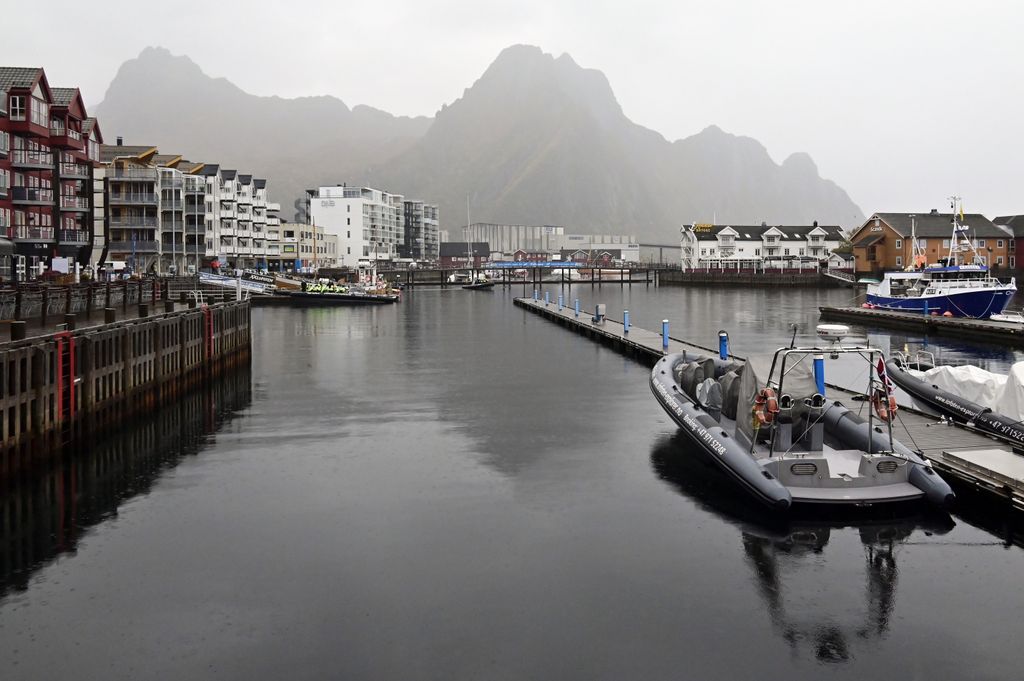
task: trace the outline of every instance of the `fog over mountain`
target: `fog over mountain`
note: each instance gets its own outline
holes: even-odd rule
[[[644,242],[674,243],[680,224],[714,219],[730,223],[825,223],[851,226],[863,220],[862,211],[837,184],[821,178],[810,156],[795,152],[779,166],[756,139],[731,135],[714,126],[674,143],[626,118],[602,72],[579,67],[568,54],[556,58],[533,46],[507,47],[462,97],[441,109],[433,119],[399,117],[365,106],[350,107],[335,97],[278,98],[250,96],[226,80],[209,78],[189,59],[152,47],[122,65],[96,112],[108,142],[120,134],[127,144],[152,144],[167,152],[250,171],[269,179],[272,198],[289,208],[306,188],[326,184],[365,184],[440,204],[443,229],[464,225],[468,195],[474,221],[564,225],[574,231],[637,234]]]

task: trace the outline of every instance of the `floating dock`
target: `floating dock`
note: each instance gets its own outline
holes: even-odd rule
[[[1024,325],[987,320],[936,316],[927,316],[920,314],[855,307],[819,307],[821,319],[827,321],[838,321],[852,323],[862,326],[874,326],[910,330],[929,335],[967,337],[972,339],[1017,346],[1024,346]]]
[[[996,495],[1006,500],[1014,508],[1024,511],[1024,456],[1013,453],[1000,442],[988,436],[959,425],[952,425],[911,408],[901,407],[893,427],[893,435],[905,445],[922,452],[946,478]],[[668,335],[667,349],[660,333],[632,326],[627,330],[622,322],[606,318],[596,323],[592,311],[581,311],[577,317],[575,308],[529,298],[515,298],[515,305],[605,345],[648,366],[653,366],[663,355],[684,352],[702,355],[717,355],[718,350],[683,341]],[[858,393],[829,384],[826,397],[856,404],[859,400],[865,409],[869,408]]]

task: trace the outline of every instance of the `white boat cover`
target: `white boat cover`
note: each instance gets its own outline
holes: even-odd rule
[[[1024,420],[1024,362],[1018,362],[1013,365],[1007,375],[996,374],[971,365],[957,366],[939,366],[924,372],[912,371],[911,373],[927,383],[977,404],[1014,420]]]

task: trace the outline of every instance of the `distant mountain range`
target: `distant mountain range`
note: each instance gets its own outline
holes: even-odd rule
[[[643,242],[675,243],[680,224],[704,221],[737,224],[860,224],[864,215],[839,185],[821,178],[809,155],[796,152],[778,166],[755,139],[731,135],[714,126],[674,143],[626,118],[602,72],[581,68],[567,55],[556,58],[533,46],[507,47],[461,98],[443,108],[433,117],[398,117],[367,106],[350,107],[330,96],[287,99],[249,95],[225,79],[210,79],[192,60],[152,47],[122,65],[96,112],[109,142],[121,135],[127,144],[154,144],[164,153],[180,153],[190,160],[217,163],[267,177],[271,196],[289,209],[306,188],[332,184],[368,185],[441,205],[441,227],[456,230],[464,224],[468,195],[474,221],[565,225],[570,231],[637,234]]]

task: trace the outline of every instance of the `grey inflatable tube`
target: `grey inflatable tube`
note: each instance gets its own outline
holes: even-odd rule
[[[705,413],[679,392],[672,376],[672,369],[682,355],[670,355],[660,360],[651,376],[651,389],[656,398],[676,423],[697,444],[729,475],[764,503],[777,510],[786,510],[792,505],[792,498],[788,489],[756,463],[739,441],[730,435],[709,415]]]
[[[922,491],[928,501],[942,507],[948,507],[955,499],[955,495],[949,485],[917,454],[898,441],[891,441],[887,434],[869,429],[869,425],[840,403],[835,402],[826,411],[822,419],[826,433],[843,443],[864,451],[892,451],[910,461],[911,469],[908,478],[910,483]]]

